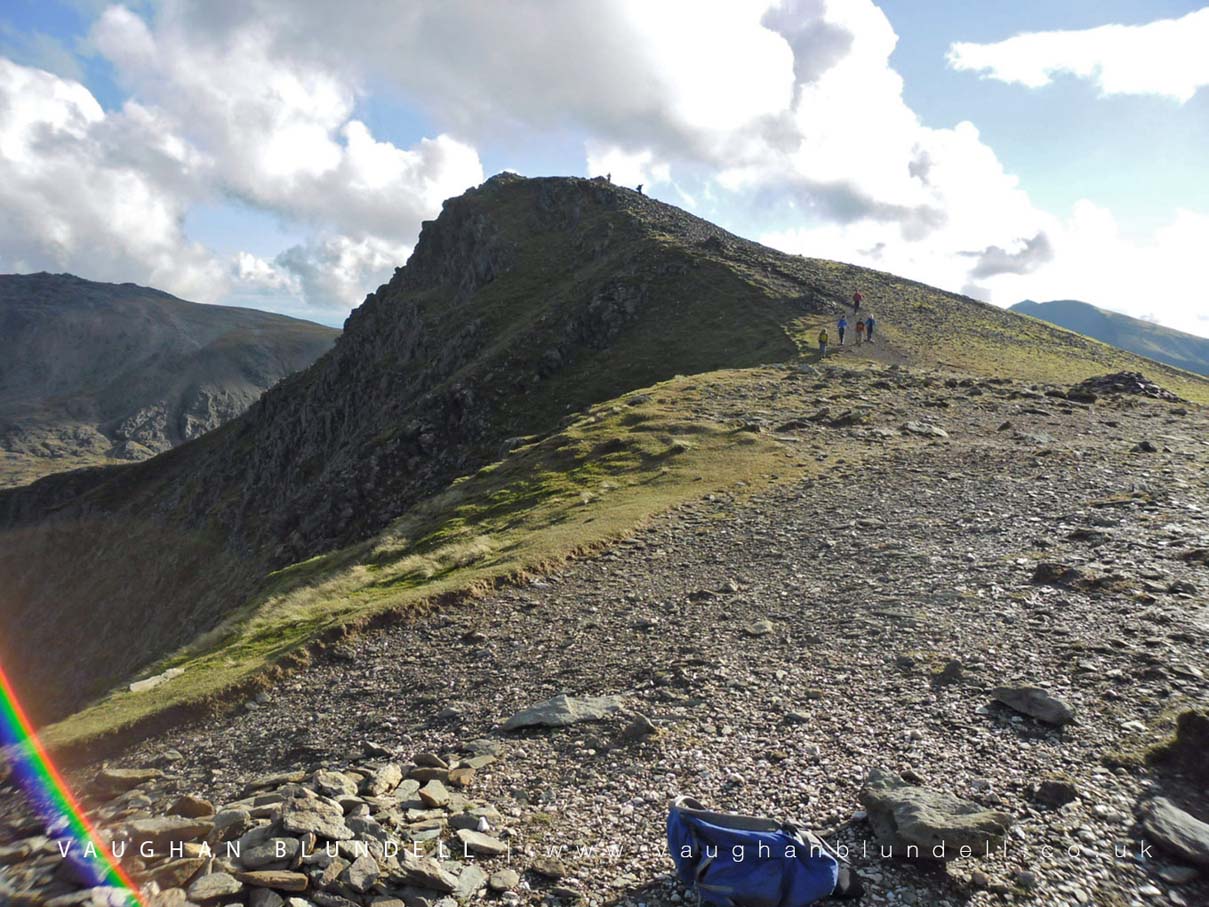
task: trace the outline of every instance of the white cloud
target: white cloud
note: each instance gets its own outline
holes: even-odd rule
[[[1026,297],[1039,300],[1074,298],[1190,332],[1206,336],[1205,314],[1209,311],[1209,293],[1201,274],[1201,263],[1209,236],[1209,214],[1182,210],[1144,242],[1125,236],[1109,210],[1084,200],[1052,231],[1053,260],[1027,274],[1004,274],[988,282],[995,302],[1008,305]]]
[[[1066,74],[1092,81],[1104,95],[1161,95],[1184,103],[1209,82],[1209,7],[1175,19],[1165,19],[1134,26],[1111,24],[1089,29],[1024,33],[994,44],[956,43],[949,48],[948,63],[955,69],[979,72],[988,77],[1033,88],[1049,85],[1055,75]]]
[[[659,162],[654,159],[654,153],[649,149],[632,152],[616,146],[602,146],[589,142],[587,146],[587,171],[590,176],[608,175],[616,183],[629,186],[643,185],[649,187],[670,181],[670,166],[665,162]]]
[[[0,58],[0,264],[9,271],[80,269],[99,279],[122,281],[138,278],[182,294],[213,298],[214,287],[222,288],[221,269],[201,246],[188,242],[180,229],[187,198],[178,191],[189,180],[192,169],[204,164],[159,135],[156,120],[135,104],[108,116],[83,85]],[[174,174],[174,187],[166,187],[158,177],[165,172]]]
[[[421,221],[438,211],[441,201],[483,181],[483,172],[475,149],[446,135],[423,140],[409,150],[375,138],[364,123],[353,117],[357,96],[351,77],[278,52],[272,25],[253,21],[218,32],[196,32],[190,27],[189,4],[167,3],[151,26],[123,7],[111,7],[101,16],[92,32],[92,42],[116,66],[123,82],[144,102],[161,111],[177,132],[213,158],[217,187],[252,204],[291,219],[315,225],[325,232],[339,231],[366,242],[370,236],[396,244],[413,241]]]
[[[41,90],[62,95],[31,114],[20,105],[0,117],[23,144],[38,130],[53,132],[52,152],[95,174],[97,211],[117,210],[130,226],[126,255],[112,258],[125,279],[144,279],[155,262],[199,256],[198,273],[222,272],[215,284],[236,293],[304,296],[308,304],[347,308],[405,257],[423,219],[483,176],[474,143],[498,142],[514,156],[518,148],[581,143],[589,176],[612,171],[615,182],[652,187],[733,223],[747,213],[790,226],[764,238],[787,249],[871,265],[1008,304],[1012,286],[1042,287],[1047,278],[1076,281],[1081,247],[1074,217],[1063,220],[1036,208],[972,123],[926,126],[904,100],[902,79],[890,63],[898,36],[872,0],[564,0],[520,0],[504,5],[465,0],[248,0],[240,4],[162,0],[143,13],[112,6],[99,16],[90,38],[132,97],[119,112],[104,113],[83,87],[59,78]],[[304,240],[281,253],[244,254],[215,263],[181,236],[181,218],[192,203],[232,197],[278,217]],[[401,146],[373,133],[361,108],[369,87],[428,113],[438,135]],[[87,229],[88,216],[56,225],[49,215],[30,241],[0,232],[0,256],[26,246],[45,255],[58,232]],[[1144,247],[1116,236],[1114,250],[1124,262]],[[1089,70],[1116,86],[1128,83],[1107,65]],[[104,189],[120,176],[140,183],[128,192]],[[1192,214],[1177,236],[1192,236],[1202,225]],[[59,259],[87,258],[79,241]],[[170,255],[145,250],[156,234]],[[1183,74],[1184,89],[1199,76]]]

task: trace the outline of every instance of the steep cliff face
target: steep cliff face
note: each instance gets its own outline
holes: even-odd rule
[[[0,275],[0,453],[0,486],[20,483],[25,478],[106,460],[140,460],[206,433],[244,411],[265,389],[309,364],[330,348],[338,332],[312,323],[253,310],[189,303],[161,292],[137,286],[96,283],[66,274]]]
[[[268,571],[369,534],[454,478],[493,460],[508,438],[550,430],[570,411],[676,374],[783,359],[796,351],[784,324],[810,307],[800,298],[783,298],[721,262],[699,255],[699,242],[742,243],[704,222],[604,182],[500,176],[446,204],[437,221],[426,224],[411,261],[351,315],[336,346],[312,367],[268,391],[241,418],[148,462],[48,479],[0,496],[0,585],[12,591],[0,605],[4,624],[16,628],[0,642],[0,657],[19,668],[41,717],[57,715],[209,627],[237,608]],[[40,653],[70,638],[75,656],[69,664],[48,662]]]

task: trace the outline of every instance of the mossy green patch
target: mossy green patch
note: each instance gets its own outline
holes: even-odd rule
[[[593,407],[557,433],[522,444],[497,462],[451,484],[445,491],[423,502],[371,540],[298,563],[272,574],[260,595],[195,642],[154,666],[149,675],[177,666],[185,673],[142,693],[115,692],[73,716],[44,730],[49,745],[73,748],[132,728],[160,713],[196,707],[221,698],[324,635],[390,613],[402,613],[442,596],[486,590],[504,579],[537,570],[626,533],[647,518],[678,503],[741,483],[751,490],[794,475],[805,467],[789,465],[778,442],[707,418],[690,419],[685,403],[693,394],[693,379],[675,379],[641,393]],[[714,381],[741,382],[751,377],[742,371],[709,375]]]

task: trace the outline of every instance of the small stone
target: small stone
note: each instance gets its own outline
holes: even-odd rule
[[[184,795],[177,798],[168,809],[168,814],[190,818],[205,818],[215,816],[215,808],[211,802],[202,798],[190,795]]]
[[[515,870],[509,869],[501,869],[492,873],[487,882],[488,887],[491,891],[498,892],[508,891],[514,889],[520,882],[520,876]]]
[[[156,883],[160,889],[183,888],[208,862],[202,857],[175,860],[156,867],[145,874],[145,879]]]
[[[296,872],[273,870],[261,870],[263,871],[242,872],[237,874],[236,879],[250,886],[276,889],[281,891],[298,892],[306,890],[309,884],[309,878],[304,874]]]
[[[417,856],[410,850],[404,850],[400,852],[399,863],[400,868],[399,877],[403,883],[431,889],[447,894],[453,892],[457,886],[457,879],[431,858]]]
[[[240,881],[229,873],[217,872],[199,877],[189,887],[187,891],[190,900],[197,902],[203,902],[236,895],[242,891],[244,887]]]
[[[363,894],[369,891],[377,880],[380,874],[380,870],[374,857],[366,853],[360,856],[346,869],[343,877],[345,882],[355,891]]]
[[[516,713],[503,724],[503,730],[512,731],[529,727],[563,727],[580,722],[600,720],[623,709],[623,700],[618,696],[607,696],[574,698],[564,694],[560,694],[547,701]]]
[[[131,820],[126,826],[127,835],[139,847],[148,842],[154,849],[162,849],[170,844],[178,844],[191,840],[205,838],[214,827],[214,820],[176,816],[165,816],[161,817]]]
[[[498,856],[508,853],[509,849],[507,844],[495,837],[468,829],[458,829],[456,834],[466,851],[488,856]]]
[[[1197,866],[1209,867],[1209,824],[1202,822],[1178,807],[1166,798],[1158,797],[1144,805],[1142,813],[1142,826],[1147,835],[1159,846],[1166,851]]]
[[[425,784],[418,792],[418,796],[423,803],[430,808],[439,809],[449,805],[451,798],[450,794],[441,781],[434,779]]]
[[[1041,688],[1028,686],[1004,686],[995,688],[992,692],[992,697],[999,702],[1020,713],[1054,726],[1061,726],[1074,722],[1074,715],[1070,707]]]
[[[282,827],[288,832],[298,834],[310,832],[321,838],[332,840],[347,840],[354,837],[353,832],[345,825],[343,812],[339,807],[326,801],[300,798],[287,801],[282,811]]]
[[[649,718],[639,712],[621,733],[619,738],[626,743],[636,742],[645,738],[658,735],[658,729]]]
[[[560,880],[565,874],[565,868],[562,862],[556,858],[548,857],[539,857],[532,862],[530,867],[532,871],[541,876],[553,880]]]
[[[1078,799],[1078,792],[1074,785],[1068,781],[1057,779],[1046,779],[1038,783],[1032,793],[1032,799],[1039,804],[1053,808],[1058,808]]]
[[[1182,885],[1194,881],[1201,875],[1195,868],[1176,865],[1161,866],[1157,873],[1162,880],[1171,885]]]
[[[99,793],[114,794],[122,793],[151,781],[162,779],[165,775],[162,771],[150,768],[135,768],[131,769],[113,768],[106,766],[97,774],[93,781],[93,789]]]
[[[340,772],[320,770],[315,773],[313,782],[317,791],[325,796],[337,799],[343,796],[355,796],[358,791],[358,785],[352,778]]]
[[[249,907],[284,907],[286,902],[278,893],[266,888],[256,888],[251,891],[248,899]]]
[[[470,899],[487,884],[487,876],[478,866],[471,864],[464,867],[458,877],[457,886],[452,894],[455,899],[460,902]]]

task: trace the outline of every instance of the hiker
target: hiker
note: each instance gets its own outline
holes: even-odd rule
[[[858,290],[854,292],[852,300],[854,313],[859,311],[863,298],[862,294]]]
[[[869,342],[872,342],[874,330],[875,322],[873,314],[870,311],[865,322],[865,329],[866,337]]]
[[[643,193],[643,184],[638,184],[637,186],[637,190],[638,194],[642,195]]]
[[[827,349],[829,338],[828,334],[825,328],[822,328],[818,336],[818,341],[820,358],[825,357]]]
[[[607,182],[611,183],[611,172],[606,173],[606,178]]]
[[[841,316],[837,324],[837,328],[840,346],[844,345],[846,331],[848,323],[845,317]]]
[[[858,319],[856,322],[855,327],[856,345],[858,346],[862,345],[865,336],[866,326],[866,322]]]

